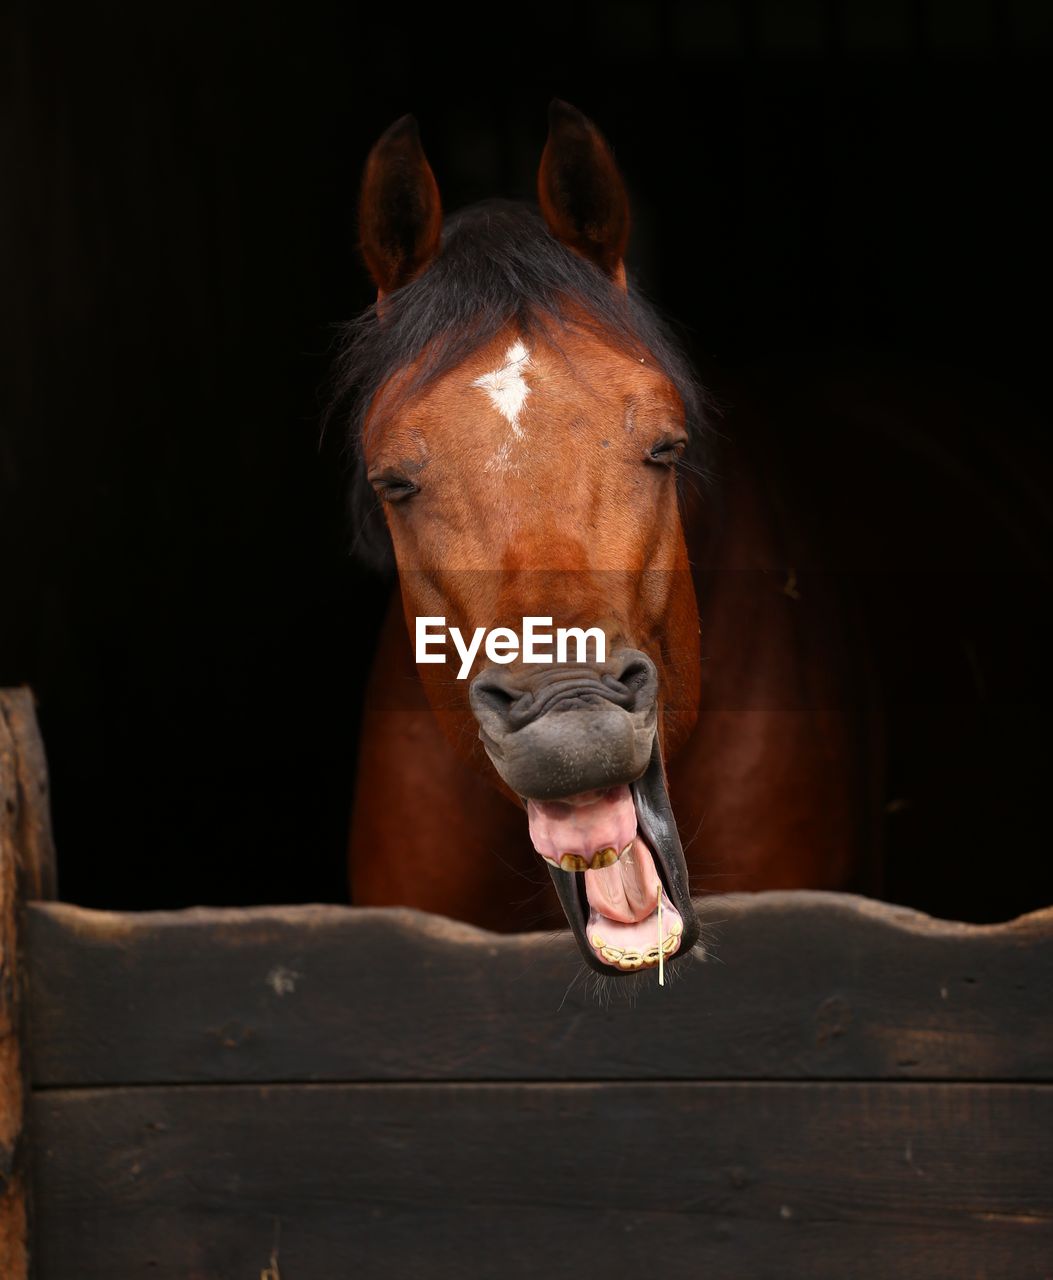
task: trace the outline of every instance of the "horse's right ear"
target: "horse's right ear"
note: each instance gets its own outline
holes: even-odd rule
[[[554,237],[593,263],[622,288],[626,287],[624,257],[629,235],[630,216],[628,196],[609,147],[595,124],[570,104],[554,98],[549,108],[549,133],[538,173],[538,194],[541,211]]]
[[[414,279],[429,265],[439,252],[442,224],[442,208],[437,184],[420,142],[416,119],[407,114],[390,126],[373,147],[366,164],[361,193],[359,215],[361,251],[380,298]]]

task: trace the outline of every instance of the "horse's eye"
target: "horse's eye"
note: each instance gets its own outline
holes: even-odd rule
[[[687,438],[683,436],[671,436],[658,441],[650,450],[647,455],[646,461],[652,463],[669,467],[675,466],[687,447]]]
[[[389,502],[401,502],[413,496],[419,492],[419,486],[402,473],[390,470],[384,470],[369,475],[369,482],[382,500]]]

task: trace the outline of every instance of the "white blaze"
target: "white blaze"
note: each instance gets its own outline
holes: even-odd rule
[[[485,391],[492,404],[510,425],[515,439],[522,440],[524,435],[520,422],[521,412],[530,393],[530,389],[523,375],[525,369],[530,368],[530,355],[523,342],[518,340],[507,350],[502,366],[475,379],[471,384]]]
[[[511,442],[506,439],[501,442],[495,454],[486,462],[486,470],[495,473],[509,472],[519,474],[519,465],[512,455]]]

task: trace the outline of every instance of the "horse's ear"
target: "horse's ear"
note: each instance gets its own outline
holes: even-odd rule
[[[361,251],[381,297],[415,278],[430,264],[439,251],[442,225],[442,210],[437,184],[420,142],[416,119],[407,114],[390,126],[373,147],[366,164],[360,200],[359,218]]]
[[[538,175],[539,204],[550,230],[557,239],[597,265],[624,289],[625,285],[624,257],[629,235],[630,217],[627,193],[607,142],[593,123],[574,107],[556,98],[549,108],[549,132]]]

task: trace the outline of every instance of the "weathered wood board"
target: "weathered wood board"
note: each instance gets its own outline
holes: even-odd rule
[[[27,897],[45,897],[53,893],[55,881],[46,763],[36,723],[32,696],[28,689],[0,690],[0,1280],[25,1280],[31,1262],[32,1208],[27,1190],[29,1161],[24,1123],[28,1090],[25,1044],[25,1007],[24,902]]]
[[[389,1277],[442,1278],[644,1276],[720,1280],[1042,1279],[1053,1264],[1053,1090],[1040,1086],[914,1084],[652,1083],[152,1087],[39,1093],[34,1100],[38,1261],[45,1280],[221,1280],[258,1277],[275,1249],[281,1280]]]
[[[821,893],[774,893],[703,900],[707,953],[661,990],[654,975],[601,987],[583,971],[568,935],[501,937],[413,911],[312,907],[113,914],[45,901],[55,885],[44,761],[28,693],[0,697],[0,1280],[234,1280],[332,1280],[333,1276],[514,1277],[646,1274],[726,1280],[936,1280],[1053,1278],[1053,909],[990,928],[953,924],[864,899]]]
[[[584,972],[568,934],[500,936],[406,910],[311,907],[110,915],[59,904],[33,904],[28,911],[32,1079],[40,1087],[117,1083],[534,1079],[880,1079],[1051,1080],[1053,1072],[1053,909],[1000,926],[977,927],[944,922],[868,900],[832,894],[778,892],[701,901],[711,957],[662,990],[654,972],[598,990]]]

